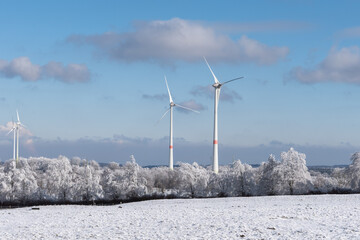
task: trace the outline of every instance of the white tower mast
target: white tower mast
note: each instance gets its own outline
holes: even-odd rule
[[[169,95],[170,107],[169,106],[170,112],[170,128],[169,145],[169,167],[172,171],[173,169],[173,108],[175,105],[171,96],[171,94],[168,85],[167,80],[165,75],[165,81],[167,88],[167,90]]]
[[[213,171],[216,173],[218,173],[218,105],[220,93],[220,87],[215,87],[214,106],[214,123],[213,142]]]
[[[13,145],[13,159],[15,159],[16,144],[16,132],[14,127],[13,129],[14,134]]]
[[[7,133],[7,135],[9,134],[13,131],[14,132],[14,136],[12,137],[14,137],[13,142],[13,158],[15,161],[16,147],[16,126],[14,122],[12,120],[13,125],[12,129]]]
[[[19,155],[19,125],[16,126],[17,136],[17,146],[16,159],[16,163],[18,163]]]

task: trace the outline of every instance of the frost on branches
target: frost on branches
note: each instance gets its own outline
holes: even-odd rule
[[[134,155],[130,156],[130,160],[123,165],[113,162],[102,168],[97,162],[75,157],[71,159],[61,156],[55,159],[43,158],[21,158],[16,165],[12,159],[0,165],[0,201],[1,205],[45,203],[76,203],[117,202],[127,200],[131,200],[170,197],[184,197],[188,198],[230,196],[247,196],[320,193],[337,193],[341,192],[354,193],[360,192],[360,153],[352,154],[350,167],[334,169],[331,173],[324,173],[307,170],[305,154],[297,152],[292,148],[287,152],[281,153],[281,161],[276,161],[275,156],[270,155],[267,161],[262,163],[259,167],[255,168],[238,160],[227,166],[221,166],[218,174],[214,174],[210,167],[204,167],[197,164],[179,163],[173,171],[166,167],[143,168],[137,164]]]

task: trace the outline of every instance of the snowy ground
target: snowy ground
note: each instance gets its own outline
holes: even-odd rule
[[[317,196],[281,196],[238,198],[158,200],[125,204],[113,206],[40,206],[40,210],[33,210],[29,207],[25,208],[0,210],[0,239],[360,239],[360,195],[319,195]]]

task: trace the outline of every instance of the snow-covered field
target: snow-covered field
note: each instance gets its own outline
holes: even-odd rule
[[[360,195],[315,195],[311,196],[275,196],[240,198],[194,199],[157,200],[124,204],[111,206],[77,206],[73,205],[61,206],[40,206],[40,210],[33,210],[29,207],[16,209],[6,209],[0,210],[0,239],[360,239]]]

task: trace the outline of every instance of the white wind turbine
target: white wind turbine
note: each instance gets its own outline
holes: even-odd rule
[[[166,77],[165,75],[165,81],[167,89],[169,96],[170,106],[163,115],[159,121],[163,119],[168,112],[170,111],[170,127],[169,146],[169,167],[172,171],[173,169],[173,107],[178,107],[191,111],[198,113],[200,113],[199,112],[190,108],[177,104],[174,103],[169,89]]]
[[[226,84],[233,81],[238,80],[243,78],[244,77],[240,77],[226,81],[227,82],[220,83],[213,72],[205,57],[204,58],[204,59],[207,65],[213,76],[215,84],[211,85],[215,88],[214,107],[214,126],[213,145],[213,171],[218,174],[218,106],[220,94],[221,87]]]
[[[19,141],[20,127],[26,128],[26,126],[21,123],[19,116],[18,111],[16,111],[17,115],[17,122],[15,124],[15,130],[13,131],[16,131],[17,142],[16,147],[16,162],[18,162],[19,156]],[[14,134],[14,139],[15,137],[15,132]],[[14,142],[15,144],[15,139]],[[14,148],[15,150],[15,147]]]

